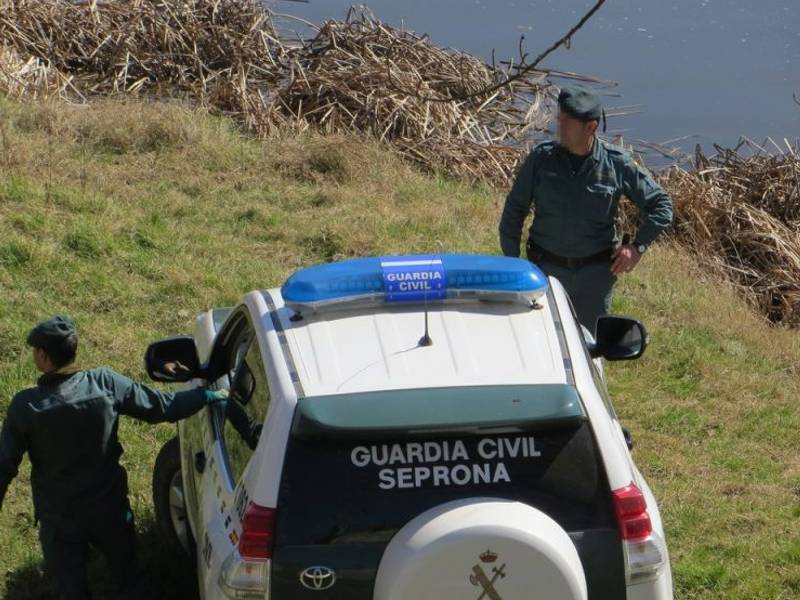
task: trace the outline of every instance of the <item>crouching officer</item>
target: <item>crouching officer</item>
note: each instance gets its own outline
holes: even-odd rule
[[[614,284],[618,275],[633,270],[648,247],[672,222],[673,212],[671,198],[648,172],[638,166],[623,149],[599,139],[596,132],[601,118],[606,119],[599,98],[595,92],[581,85],[562,89],[558,98],[558,142],[548,141],[535,146],[523,163],[505,203],[499,227],[501,249],[506,256],[519,256],[522,225],[532,207],[534,215],[527,243],[528,258],[562,283],[571,299],[581,323],[592,331],[598,316],[609,312]],[[633,243],[620,245],[615,226],[618,204],[622,194],[634,202],[641,212],[642,222]]]
[[[42,374],[35,387],[18,393],[12,400],[0,433],[0,505],[26,450],[32,465],[31,480],[35,515],[40,524],[40,538],[46,568],[58,588],[59,597],[64,600],[88,600],[87,561],[90,545],[104,555],[113,576],[127,599],[150,598],[137,562],[134,520],[128,499],[127,474],[119,462],[123,450],[117,435],[120,414],[150,423],[173,422],[192,415],[208,404],[223,399],[227,393],[199,389],[174,393],[158,392],[106,368],[82,370],[74,365],[78,340],[75,324],[68,316],[56,316],[39,324],[30,333],[26,342],[32,347],[35,365]]]

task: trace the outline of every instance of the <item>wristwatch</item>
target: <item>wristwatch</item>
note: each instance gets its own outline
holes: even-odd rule
[[[647,245],[636,241],[635,240],[634,245],[638,253],[641,255],[647,250]]]

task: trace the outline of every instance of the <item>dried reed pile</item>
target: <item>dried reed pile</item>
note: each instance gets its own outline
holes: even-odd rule
[[[237,103],[231,101],[244,87],[248,90],[258,89],[268,83],[275,70],[274,52],[280,51],[280,45],[273,43],[274,32],[268,15],[255,0],[125,0],[77,2],[70,0],[0,0],[0,41],[25,60],[31,57],[53,72],[72,78],[71,89],[53,88],[53,92],[75,99],[74,94],[84,97],[142,92],[154,95],[180,94],[211,101],[221,110],[236,109]]]
[[[773,322],[795,327],[800,326],[800,148],[786,144],[786,148],[772,154],[763,150],[744,156],[741,143],[737,149],[718,149],[714,158],[707,158],[698,151],[696,170],[672,169],[661,177],[663,184],[673,197],[676,211],[676,223],[671,235],[683,245],[693,249],[703,262],[726,275],[740,287],[743,293]]]
[[[508,181],[520,154],[507,149],[508,144],[524,141],[532,131],[544,129],[550,119],[554,86],[547,81],[545,73],[537,71],[488,96],[457,102],[446,99],[468,95],[506,78],[515,68],[493,68],[470,54],[434,47],[426,37],[387,26],[362,9],[351,11],[346,21],[326,21],[313,40],[288,52],[291,80],[279,90],[274,102],[276,117],[305,123],[325,132],[356,132],[392,142],[406,157],[425,167],[438,167],[458,176],[497,183]]]
[[[95,96],[131,94],[189,99],[220,113],[235,115],[251,131],[261,134],[285,127],[367,135],[390,143],[405,157],[426,168],[444,170],[452,175],[495,184],[505,184],[522,154],[521,144],[549,123],[556,89],[543,71],[534,71],[489,95],[462,101],[447,101],[502,81],[518,71],[519,64],[490,65],[466,53],[434,46],[427,37],[384,25],[365,9],[352,9],[346,21],[327,21],[310,40],[285,39],[276,32],[271,13],[257,0],[112,0],[77,3],[70,0],[0,0],[0,37],[5,51],[0,57],[0,89],[11,95],[55,95],[82,102]],[[581,79],[574,73],[561,75]]]
[[[69,85],[69,79],[56,70],[49,68],[45,62],[37,58],[29,57],[24,61],[12,48],[0,45],[0,93],[10,97],[31,99],[44,98],[54,95],[62,96]]]

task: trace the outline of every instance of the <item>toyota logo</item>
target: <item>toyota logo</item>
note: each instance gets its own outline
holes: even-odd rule
[[[325,590],[331,588],[335,583],[336,579],[336,575],[333,569],[323,566],[312,566],[303,570],[300,574],[300,582],[306,588],[312,590]]]

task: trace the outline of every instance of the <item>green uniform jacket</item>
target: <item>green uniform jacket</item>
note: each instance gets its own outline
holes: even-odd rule
[[[522,225],[532,207],[535,212],[530,234],[536,244],[554,254],[566,257],[587,257],[611,248],[618,242],[614,224],[620,197],[624,195],[637,205],[643,217],[635,242],[649,246],[673,221],[672,199],[645,169],[640,168],[623,149],[595,137],[592,152],[574,173],[566,150],[553,140],[536,145],[523,163],[505,203],[499,228],[501,248],[506,256],[519,256]]]
[[[123,450],[118,440],[118,415],[126,415],[150,423],[173,422],[192,415],[206,405],[206,389],[197,389],[175,393],[160,392],[135,382],[106,367],[92,370],[44,374],[38,381],[38,386],[18,393],[12,400],[0,434],[0,505],[26,451],[32,463],[32,484],[34,505],[37,518],[71,513],[124,484],[125,474],[119,463]]]

